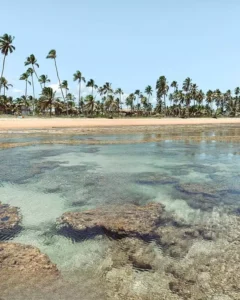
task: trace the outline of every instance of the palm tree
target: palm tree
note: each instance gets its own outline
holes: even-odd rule
[[[77,72],[73,74],[73,79],[74,81],[78,81],[79,85],[79,97],[78,101],[79,105],[79,112],[80,114],[80,109],[81,93],[81,83],[83,80],[84,84],[86,82],[85,77],[83,77],[81,72],[79,71],[75,71]]]
[[[31,76],[32,86],[33,92],[33,96],[31,97],[33,97],[32,101],[33,105],[33,116],[35,113],[35,105],[34,107],[35,99],[35,91],[33,77],[34,70],[32,68],[28,68],[27,71],[27,73]]]
[[[0,85],[2,85],[4,89],[4,95],[3,93],[4,97],[7,89],[8,91],[9,87],[12,87],[13,85],[8,83],[7,79],[5,77],[1,77],[0,80]]]
[[[35,91],[34,87],[33,74],[34,72],[32,68],[28,68],[27,71],[27,72],[29,75],[30,77],[31,75],[31,82],[32,80],[31,84],[32,83],[33,92],[33,96],[35,99]]]
[[[213,96],[213,91],[212,90],[208,90],[206,94],[206,102],[209,106],[210,104],[211,110],[212,111]]]
[[[59,87],[62,89],[65,89],[65,98],[67,106],[67,116],[68,114],[68,107],[67,94],[69,89],[68,86],[68,81],[67,80],[63,80]]]
[[[158,80],[157,81],[156,85],[157,93],[157,97],[158,101],[161,101],[162,96],[164,99],[164,105],[166,109],[166,98],[169,88],[166,77],[164,76],[160,76]]]
[[[174,88],[174,92],[176,92],[178,89],[178,85],[177,81],[173,81],[171,84],[171,87]]]
[[[188,77],[184,80],[183,85],[183,87],[182,88],[185,93],[185,101],[187,109],[187,115],[189,118],[189,107],[191,103],[191,96],[192,80]]]
[[[140,90],[136,90],[134,94],[137,96],[137,108],[139,111],[139,97],[141,93]]]
[[[100,87],[99,90],[100,95],[104,95],[102,94],[106,95],[107,99],[109,94],[109,93],[113,93],[112,86],[111,88],[111,83],[107,82],[102,86],[104,87]]]
[[[37,79],[40,83],[41,89],[42,87],[42,86],[41,82],[40,82],[37,74],[35,69],[35,65],[38,69],[39,67],[39,63],[38,65],[37,60],[34,55],[35,54],[31,54],[31,55],[27,57],[25,62],[24,65],[26,66],[31,65],[32,67],[32,69]]]
[[[42,86],[43,84],[44,89],[45,87],[47,82],[48,84],[50,81],[50,79],[48,79],[48,75],[44,75],[44,74],[40,76],[38,81],[39,81]]]
[[[52,49],[53,50],[50,50],[46,58],[48,59],[52,59],[54,60],[56,72],[58,79],[61,92],[64,102],[66,102],[65,99],[62,88],[61,87],[61,81],[60,79],[58,70],[56,60],[57,57],[56,50]]]
[[[119,105],[118,112],[120,110],[120,106],[122,103],[122,96],[124,93],[122,89],[121,88],[117,88],[115,92],[115,94],[119,95]]]
[[[2,70],[0,78],[4,77],[3,76],[4,71],[5,63],[6,56],[10,53],[12,53],[15,49],[15,48],[12,44],[14,40],[14,36],[8,35],[9,34],[4,34],[4,35],[0,37],[0,50],[1,52],[4,56],[3,61]],[[1,94],[1,89],[2,85],[0,83],[0,96]]]
[[[86,87],[91,87],[92,89],[92,97],[93,95],[94,89],[97,89],[99,87],[94,83],[96,82],[92,79],[90,79],[87,83]]]
[[[87,95],[89,96],[86,96],[85,100],[86,102],[85,107],[91,114],[92,116],[95,106],[95,100],[93,96],[91,95]]]
[[[151,96],[152,96],[153,90],[151,86],[149,85],[145,88],[145,92],[148,96],[148,104]]]
[[[31,85],[31,83],[28,79],[30,75],[28,72],[23,73],[20,77],[20,80],[24,80],[26,84],[25,87],[25,97],[27,97],[27,88],[28,84]]]
[[[52,106],[55,100],[55,98],[56,90],[55,93],[51,87],[44,87],[42,91],[42,99],[44,100],[41,100],[46,102],[46,105],[44,106],[50,107],[50,118],[52,115]]]
[[[234,92],[235,92],[236,100],[235,99],[236,103],[236,113],[240,111],[240,98],[239,100],[240,88],[238,87],[237,87]]]

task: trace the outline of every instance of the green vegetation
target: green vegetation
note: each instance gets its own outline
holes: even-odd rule
[[[14,99],[6,95],[10,86],[12,86],[4,76],[5,63],[7,56],[15,50],[13,43],[14,37],[5,33],[0,39],[0,49],[3,59],[0,81],[0,113],[7,114],[21,114],[23,113],[33,115],[69,115],[99,116],[106,116],[110,117],[117,116],[157,116],[162,117],[166,116],[177,117],[205,117],[228,116],[235,117],[240,116],[240,87],[236,87],[233,94],[230,90],[222,92],[218,89],[214,90],[210,90],[205,93],[188,77],[184,81],[180,89],[177,81],[173,81],[169,86],[166,76],[160,76],[156,83],[155,92],[152,86],[148,85],[142,93],[138,88],[134,93],[125,94],[121,88],[113,89],[111,83],[107,82],[102,86],[99,87],[93,79],[86,80],[82,73],[78,70],[73,74],[73,81],[78,82],[78,100],[73,94],[69,92],[69,85],[67,80],[61,81],[57,64],[57,53],[55,49],[50,50],[46,58],[54,61],[61,97],[56,97],[56,93],[52,88],[46,86],[50,81],[47,74],[38,76],[36,69],[40,68],[36,58],[33,53],[27,57],[24,65],[29,68],[18,79],[25,81],[25,94],[19,98]],[[35,94],[35,80],[40,84],[41,90],[41,95],[37,98]],[[82,83],[86,83],[86,87],[90,90],[89,95],[82,97]],[[154,94],[156,94],[156,104],[154,107],[151,101]],[[32,88],[29,94],[29,84]]]

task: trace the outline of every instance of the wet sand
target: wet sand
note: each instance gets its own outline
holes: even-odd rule
[[[210,125],[233,124],[240,124],[240,118],[222,118],[218,119],[210,118],[191,118],[187,119],[173,118],[168,118],[158,119],[150,118],[128,119],[105,119],[101,118],[91,119],[85,119],[51,118],[53,119],[48,118],[44,119],[38,118],[0,118],[0,131],[17,130],[38,129],[71,128],[82,128],[111,127],[139,126],[153,126],[176,125]]]

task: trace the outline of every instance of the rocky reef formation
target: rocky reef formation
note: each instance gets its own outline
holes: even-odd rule
[[[155,230],[159,224],[167,220],[164,210],[163,205],[156,203],[150,203],[144,206],[139,206],[131,204],[119,205],[110,205],[97,208],[92,210],[79,212],[68,212],[63,214],[57,221],[58,225],[63,233],[68,231],[71,235],[74,231],[79,237],[89,235],[89,236],[104,233],[111,235],[115,235],[119,237],[124,236],[131,236],[147,238],[152,238],[155,234]]]
[[[164,175],[159,173],[151,172],[142,172],[144,173],[137,174],[137,178],[138,179],[134,178],[136,183],[146,185],[156,185],[171,184],[175,184],[179,181],[177,179],[172,177],[168,175]]]
[[[19,213],[18,208],[9,206],[10,205],[4,204],[3,205],[0,201],[0,240],[8,239],[14,235],[15,233],[19,231],[20,227],[20,225],[21,217]]]
[[[59,272],[56,266],[49,259],[46,255],[41,253],[37,248],[31,246],[8,242],[0,242],[0,284],[1,296],[8,296],[11,291],[16,292],[16,290],[21,291],[25,291],[32,289],[39,288],[46,285],[46,282],[49,285],[51,281],[54,281],[59,278]]]
[[[150,203],[144,206],[133,205],[133,204],[103,206],[92,210],[77,212],[68,212],[63,214],[57,221],[58,226],[60,233],[71,237],[76,240],[81,240],[92,237],[99,234],[105,234],[115,239],[127,237],[133,237],[148,241],[154,240],[159,245],[160,245],[167,254],[173,257],[183,257],[196,239],[213,240],[216,238],[216,233],[210,228],[202,226],[192,226],[179,219],[175,216],[167,212],[162,204],[158,203]]]
[[[232,189],[225,183],[223,183],[216,185],[216,183],[212,184],[208,183],[185,183],[176,185],[177,192],[180,192],[180,197],[186,200],[186,201],[192,208],[196,209],[200,209],[204,211],[211,211],[215,207],[224,207],[224,209],[231,213],[237,214],[240,208],[237,202],[240,194],[240,188],[236,186]]]

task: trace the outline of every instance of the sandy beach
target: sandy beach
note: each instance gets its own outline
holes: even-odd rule
[[[43,119],[39,118],[0,118],[0,130],[4,131],[5,130],[41,129],[66,128],[79,128],[114,127],[137,126],[153,126],[176,125],[210,125],[233,124],[240,124],[240,118],[224,118],[220,119],[208,118],[196,118],[182,119],[178,118],[176,119],[172,118],[156,119],[147,118],[137,119],[83,119],[54,118]]]

